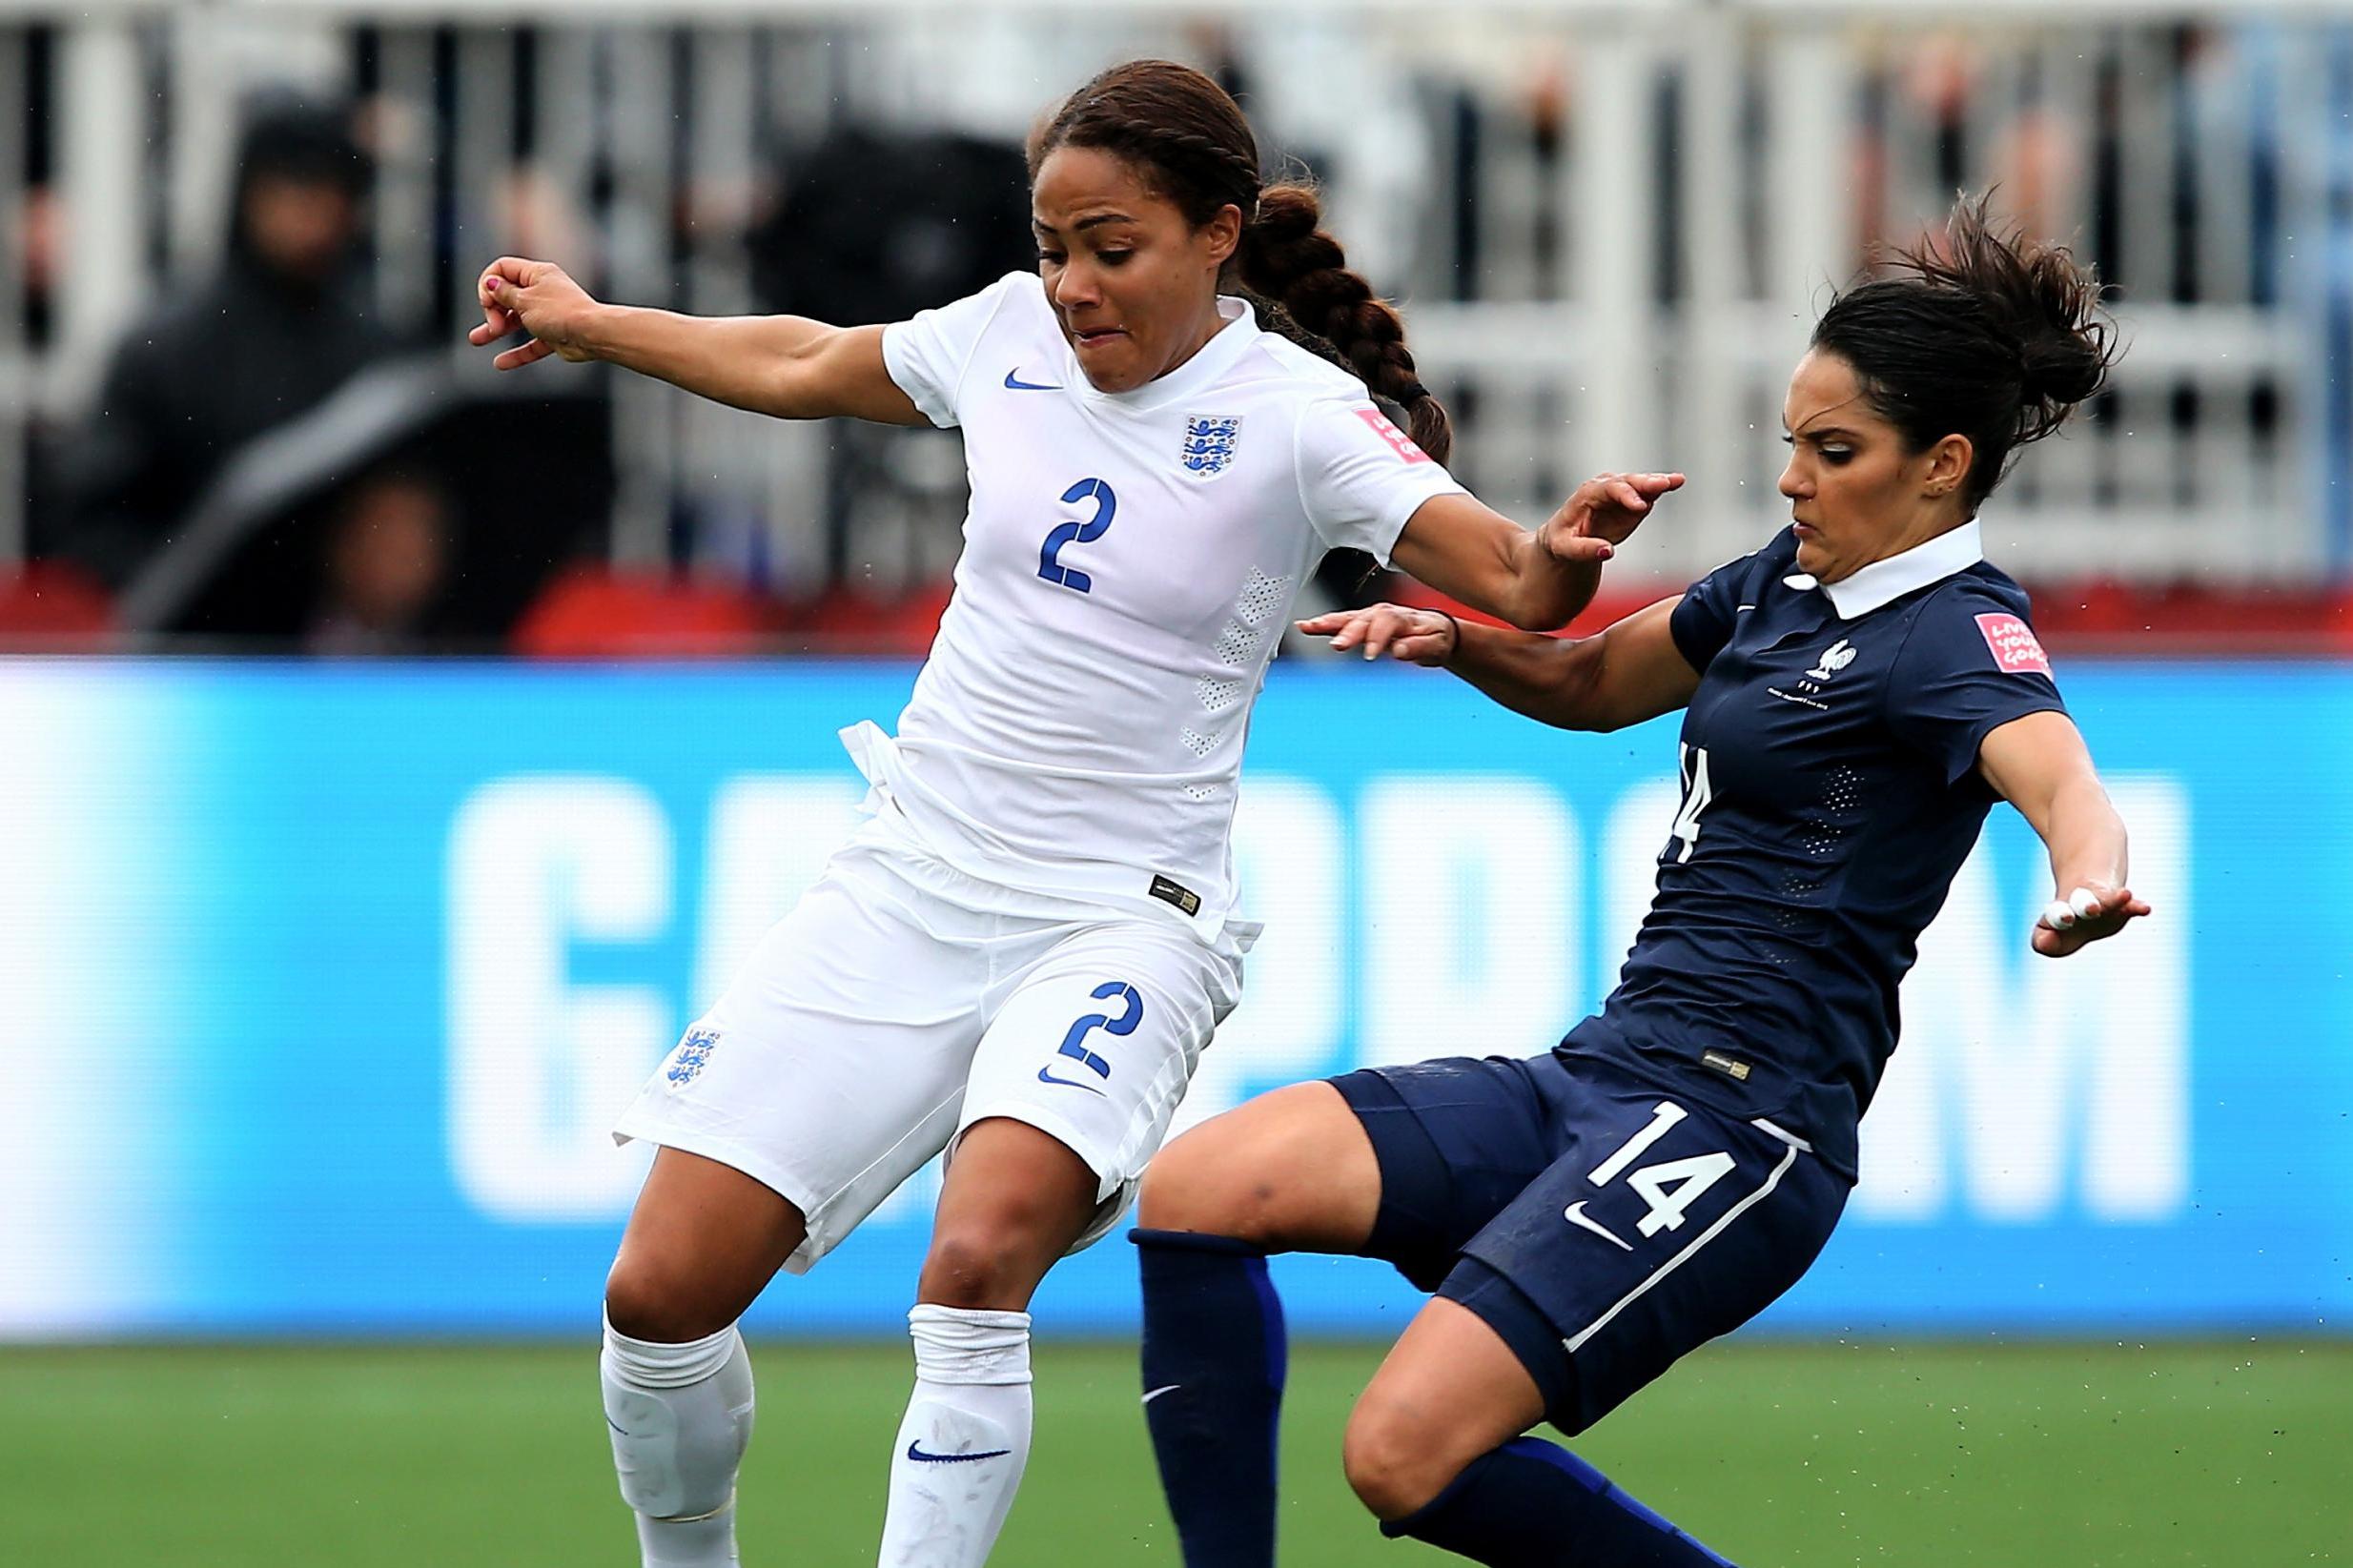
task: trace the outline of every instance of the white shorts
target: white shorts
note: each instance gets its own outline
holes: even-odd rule
[[[837,853],[801,902],[764,937],[744,970],[657,1069],[615,1126],[616,1141],[640,1138],[717,1160],[760,1180],[801,1209],[808,1231],[784,1268],[803,1273],[967,1127],[989,1116],[1034,1125],[1073,1150],[1097,1174],[1099,1213],[1073,1251],[1095,1242],[1116,1222],[1182,1097],[1200,1051],[1239,998],[1242,957],[1257,928],[1238,921],[1213,946],[1168,920],[1072,905],[1010,913],[1009,892],[868,832]]]

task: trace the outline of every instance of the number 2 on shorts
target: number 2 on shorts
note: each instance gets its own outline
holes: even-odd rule
[[[1627,1167],[1689,1113],[1672,1102],[1658,1102],[1651,1120],[1587,1174],[1594,1186],[1603,1188],[1625,1172],[1628,1186],[1646,1200],[1649,1210],[1637,1224],[1646,1238],[1683,1226],[1686,1210],[1736,1165],[1730,1154],[1720,1151],[1645,1166],[1627,1172]]]
[[[1058,1054],[1080,1062],[1106,1079],[1112,1074],[1110,1065],[1101,1056],[1084,1048],[1085,1037],[1098,1027],[1115,1037],[1132,1034],[1142,1019],[1143,1004],[1139,992],[1130,984],[1112,980],[1096,987],[1091,994],[1097,999],[1120,998],[1124,1008],[1116,1019],[1101,1013],[1086,1013],[1074,1022],[1058,1049]]]

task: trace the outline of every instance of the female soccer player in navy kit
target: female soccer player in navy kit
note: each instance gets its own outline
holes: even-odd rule
[[[1520,626],[1559,626],[1591,597],[1600,562],[1679,475],[1606,476],[1585,486],[1535,535],[1479,504],[1445,474],[1446,415],[1416,378],[1398,318],[1348,270],[1304,189],[1261,190],[1257,144],[1234,101],[1196,71],[1144,61],[1105,71],[1064,103],[1031,149],[1038,270],[890,327],[842,329],[790,317],[711,320],[600,305],[551,264],[504,257],[482,275],[477,344],[527,332],[497,363],[603,359],[761,413],[962,427],[972,493],[953,600],[894,737],[867,723],[843,733],[870,786],[867,822],[624,1112],[617,1133],[661,1146],[606,1283],[603,1384],[614,1455],[648,1566],[735,1562],[734,1485],[752,1419],[751,1375],[735,1321],[778,1271],[805,1272],[943,1147],[951,1156],[911,1320],[917,1385],[893,1448],[883,1563],[968,1568],[985,1559],[1012,1500],[1030,1444],[1029,1299],[1052,1262],[1108,1229],[1162,1135],[1210,1032],[1235,1004],[1254,927],[1237,917],[1228,838],[1246,721],[1298,584],[1328,545],[1360,546]],[[1377,392],[1408,418],[1410,438],[1375,406]]]
[[[1434,1293],[1373,1379],[1347,1424],[1343,1465],[1383,1530],[1510,1568],[1723,1564],[1565,1449],[1522,1435],[1542,1418],[1578,1434],[1692,1348],[1745,1322],[1799,1278],[1829,1236],[1855,1173],[1855,1127],[1896,1040],[1896,986],[1996,797],[2010,800],[2047,844],[2056,896],[2031,933],[2036,952],[2062,957],[2150,910],[2126,888],[2126,841],[2027,622],[2026,596],[1982,557],[1976,514],[2018,446],[2046,435],[2103,382],[2110,353],[2095,283],[2065,256],[1990,231],[1981,205],[1962,205],[1943,249],[1838,297],[1821,320],[1785,398],[1792,525],[1763,549],[1586,640],[1552,640],[1384,605],[1302,622],[1340,644],[1449,669],[1509,707],[1561,728],[1608,731],[1681,707],[1683,799],[1660,859],[1657,893],[1615,991],[1551,1053],[1529,1060],[1458,1058],[1349,1074],[1270,1093],[1179,1138],[1151,1168],[1139,1205],[1145,1409],[1188,1568],[1263,1568],[1274,1561],[1274,1434],[1284,1367],[1281,1318],[1263,1257],[1280,1250],[1372,1254]]]

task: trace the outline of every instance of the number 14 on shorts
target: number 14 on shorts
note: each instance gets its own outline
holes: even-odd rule
[[[1736,1167],[1730,1152],[1719,1151],[1635,1167],[1633,1163],[1689,1114],[1684,1108],[1670,1101],[1660,1101],[1649,1121],[1589,1172],[1587,1179],[1599,1190],[1623,1177],[1627,1187],[1644,1199],[1648,1208],[1636,1224],[1640,1234],[1647,1238],[1682,1227],[1687,1210],[1713,1185]],[[1632,1251],[1632,1244],[1586,1212],[1586,1201],[1569,1204],[1563,1213],[1567,1221],[1601,1236],[1624,1250]]]

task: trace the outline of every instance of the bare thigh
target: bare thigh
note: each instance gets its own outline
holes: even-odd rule
[[[682,1343],[719,1333],[742,1315],[806,1236],[806,1218],[797,1207],[763,1183],[728,1166],[675,1148],[661,1148],[637,1201],[606,1283],[605,1309],[609,1323],[623,1335],[656,1343]]]
[[[1165,1148],[1146,1170],[1139,1199],[1138,1222],[1147,1228],[1227,1236],[1274,1251],[1357,1253],[1369,1241],[1381,1202],[1380,1170],[1373,1147],[1357,1114],[1331,1083],[1317,1081],[1271,1091],[1197,1127]]]
[[[1077,1241],[1095,1216],[1099,1177],[1074,1151],[1042,1130],[1008,1117],[987,1117],[969,1128],[960,1138],[949,1165],[918,1291],[921,1302],[969,1309],[1022,1312],[1047,1271]]]

